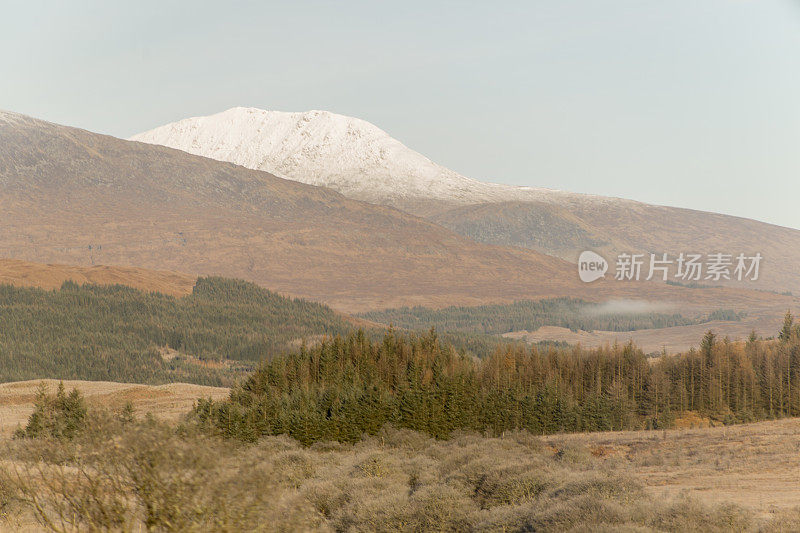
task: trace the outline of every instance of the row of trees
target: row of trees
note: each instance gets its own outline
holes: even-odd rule
[[[373,342],[362,332],[332,339],[313,349],[306,349],[265,362],[223,402],[199,401],[195,413],[207,427],[230,437],[252,440],[267,434],[288,434],[306,444],[321,440],[354,441],[388,423],[445,438],[456,429],[471,430],[497,435],[516,428],[539,433],[669,427],[678,414],[691,410],[725,423],[798,415],[800,411],[800,331],[790,321],[779,339],[736,342],[718,339],[709,331],[698,349],[674,356],[664,356],[654,362],[631,344],[593,349],[544,350],[505,346],[483,361],[464,356],[439,340],[435,332],[408,339],[390,330],[381,342]]]
[[[424,330],[434,327],[439,331],[496,334],[522,330],[534,330],[546,325],[585,330],[630,331],[641,329],[660,328],[696,324],[711,320],[738,320],[740,315],[730,310],[719,310],[706,317],[698,318],[688,318],[676,313],[642,312],[638,313],[618,312],[606,309],[600,305],[570,298],[555,298],[536,301],[523,300],[508,304],[472,306],[453,306],[437,310],[424,307],[406,307],[365,313],[361,316],[373,321],[414,330]]]

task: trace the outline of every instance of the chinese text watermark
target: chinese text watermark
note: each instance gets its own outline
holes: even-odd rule
[[[616,258],[614,279],[621,281],[658,280],[666,281],[677,280],[690,282],[705,281],[758,281],[763,256],[759,253],[748,255],[744,253],[735,254],[717,253],[704,254],[683,252],[677,255],[651,253],[647,254],[620,253]],[[609,268],[608,262],[600,255],[591,251],[584,251],[579,258],[579,275],[582,281],[591,282],[604,277]]]

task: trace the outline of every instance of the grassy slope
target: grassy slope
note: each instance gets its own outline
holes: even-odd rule
[[[66,280],[82,284],[88,283],[102,285],[120,284],[149,292],[157,292],[174,296],[190,295],[197,276],[174,272],[144,269],[132,267],[102,265],[90,266],[81,266],[54,264],[43,264],[11,259],[0,259],[0,284],[7,284],[22,287],[37,287],[47,289],[58,289]]]
[[[161,147],[132,142],[16,115],[8,115],[0,124],[0,204],[0,256],[47,263],[127,265],[205,275],[221,275],[249,280],[286,294],[315,299],[349,312],[413,305],[467,305],[568,296],[599,302],[612,298],[638,298],[676,302],[708,311],[721,307],[761,309],[791,298],[748,291],[715,289],[697,290],[654,283],[579,282],[574,264],[530,250],[481,244],[430,222],[391,208],[350,200],[330,190],[284,180],[271,175]]]

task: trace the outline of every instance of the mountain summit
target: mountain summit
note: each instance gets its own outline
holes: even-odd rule
[[[366,121],[322,111],[287,113],[247,108],[235,108],[215,115],[186,119],[137,135],[131,139],[160,145],[270,173],[296,181],[332,188],[351,198],[391,206],[428,219],[455,232],[480,242],[534,250],[575,263],[581,252],[591,250],[612,258],[620,253],[663,254],[698,253],[753,254],[759,251],[765,258],[762,276],[753,286],[774,291],[800,291],[796,268],[800,255],[800,231],[733,216],[643,203],[631,200],[566,192],[549,189],[492,184],[465,177],[424,157]]]
[[[253,108],[236,107],[214,115],[190,118],[173,123],[133,136],[131,140],[167,146],[198,155],[229,162],[309,184],[329,187],[347,196],[376,203],[388,204],[409,209],[411,203],[437,201],[455,205],[465,205],[514,200],[541,200],[583,196],[543,188],[519,187],[481,182],[461,175],[434,162],[403,144],[370,122],[325,111],[289,112],[269,111]]]

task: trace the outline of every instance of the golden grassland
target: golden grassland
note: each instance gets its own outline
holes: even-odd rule
[[[47,289],[57,289],[66,281],[72,281],[81,284],[88,283],[102,285],[122,284],[148,292],[158,292],[174,296],[183,296],[191,293],[196,280],[196,276],[176,272],[144,269],[134,267],[101,265],[89,266],[81,266],[54,264],[44,264],[12,259],[0,259],[0,283],[24,287],[35,287]]]
[[[286,437],[265,437],[252,446],[195,433],[190,423],[177,430],[179,405],[188,405],[199,395],[224,394],[225,390],[190,386],[147,387],[123,384],[67,383],[83,390],[92,411],[90,432],[72,442],[1,438],[0,510],[2,530],[84,530],[111,524],[111,529],[195,530],[360,531],[509,531],[532,530],[555,531],[795,531],[800,527],[800,418],[709,428],[709,421],[691,413],[675,422],[682,429],[536,436],[520,431],[494,438],[460,432],[444,442],[411,431],[388,428],[355,444],[318,443],[307,448]],[[36,382],[2,385],[3,403],[30,413]],[[132,403],[140,421],[121,426],[97,407]],[[169,422],[147,421],[147,410]],[[42,514],[30,504],[32,493]]]
[[[197,398],[207,398],[222,399],[228,396],[229,389],[221,387],[214,387],[183,383],[173,383],[155,386],[127,383],[96,381],[64,380],[64,384],[67,389],[78,389],[85,398],[88,405],[96,407],[121,408],[128,402],[132,404],[136,412],[142,415],[149,412],[164,420],[175,421],[188,412]],[[50,390],[55,390],[59,382],[55,380],[33,380],[0,384],[0,438],[9,437],[18,426],[23,425],[33,411],[36,392],[41,383],[45,383]]]
[[[783,319],[780,309],[776,307],[771,310],[757,310],[738,321],[713,321],[700,324],[635,330],[622,332],[597,330],[593,331],[576,330],[555,326],[543,326],[532,332],[518,331],[502,334],[506,339],[535,343],[543,341],[566,342],[570,344],[579,344],[585,348],[597,348],[608,344],[632,342],[646,353],[662,352],[673,353],[685,352],[698,345],[698,341],[709,329],[723,337],[728,337],[732,340],[746,340],[753,330],[759,335],[770,336],[780,329]]]

